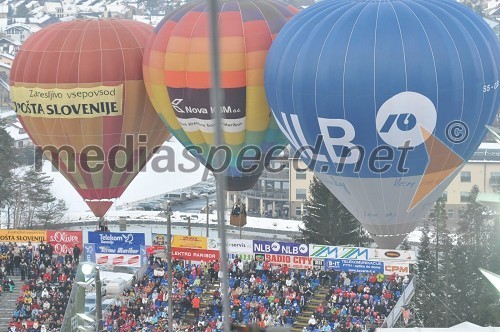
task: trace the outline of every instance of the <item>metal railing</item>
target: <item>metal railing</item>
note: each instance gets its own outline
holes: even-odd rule
[[[394,307],[384,321],[381,328],[391,328],[394,326],[401,316],[403,307],[409,303],[413,297],[415,293],[415,277],[412,277],[410,281],[397,302]]]

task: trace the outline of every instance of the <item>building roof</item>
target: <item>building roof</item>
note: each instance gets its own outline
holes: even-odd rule
[[[19,122],[16,122],[6,127],[6,130],[12,138],[16,141],[21,141],[28,140],[30,139],[27,133],[25,133],[22,126]]]

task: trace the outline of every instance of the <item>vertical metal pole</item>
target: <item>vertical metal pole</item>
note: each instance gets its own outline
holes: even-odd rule
[[[96,297],[96,321],[97,319],[96,330],[97,332],[101,332],[103,328],[102,309],[102,286],[100,276],[100,271],[99,267],[96,267],[95,277]]]
[[[188,236],[191,236],[191,217],[189,216],[187,217],[188,225]]]
[[[206,236],[208,239],[209,235],[209,197],[207,194],[206,198],[207,202],[206,207]]]
[[[173,331],[173,307],[172,294],[173,272],[172,251],[171,244],[172,240],[171,225],[171,220],[170,203],[168,203],[167,208],[167,262],[168,266],[167,273],[167,279],[168,287],[167,291],[168,295],[168,331]]]
[[[217,148],[223,145],[223,132],[221,115],[220,111],[221,105],[220,76],[219,51],[218,20],[218,0],[208,0],[209,4],[210,21],[209,19],[211,37],[210,39],[211,69],[212,87],[210,92],[211,103],[214,111],[215,133],[215,144]],[[221,260],[222,280],[221,291],[222,295],[223,315],[224,331],[231,331],[231,325],[230,304],[228,292],[228,260],[226,244],[225,209],[225,199],[224,195],[225,183],[225,169],[216,177],[217,188],[217,210],[220,240],[221,240],[221,248],[220,252]],[[221,167],[224,163],[222,154],[218,152],[216,162],[217,167]]]

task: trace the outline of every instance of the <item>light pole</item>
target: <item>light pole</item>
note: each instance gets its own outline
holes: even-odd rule
[[[96,332],[101,332],[103,328],[102,309],[102,286],[100,276],[100,270],[99,266],[92,262],[83,263],[81,268],[82,272],[86,275],[94,275],[96,294]]]
[[[173,311],[172,288],[173,277],[172,272],[173,268],[172,257],[172,251],[171,244],[172,240],[171,219],[172,212],[170,206],[170,201],[168,201],[166,206],[167,224],[167,240],[166,238],[167,246],[166,250],[167,262],[167,287],[168,301],[167,299],[168,305],[168,331],[173,331]]]
[[[207,193],[206,198],[206,236],[208,239],[209,235],[209,196]]]

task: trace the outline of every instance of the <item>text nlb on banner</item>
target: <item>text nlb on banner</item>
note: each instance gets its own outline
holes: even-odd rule
[[[227,252],[233,254],[244,253],[253,254],[253,240],[235,239],[227,239]],[[208,250],[220,250],[221,246],[220,239],[216,238],[208,238]]]
[[[38,243],[42,241],[47,242],[46,234],[46,230],[0,230],[0,241],[4,242],[8,242],[27,243],[27,242]]]
[[[379,261],[354,260],[340,259],[325,259],[325,270],[348,271],[360,273],[384,273],[384,263]]]
[[[78,248],[83,249],[83,242],[82,231],[61,231],[47,230],[47,242],[51,244],[53,248],[53,253],[59,255],[64,255],[68,253],[72,255],[74,246],[76,244]]]
[[[88,242],[91,243],[111,245],[145,245],[145,234],[141,233],[115,232],[88,232]]]
[[[195,261],[199,261],[208,262],[215,261],[220,259],[220,252],[215,250],[191,249],[193,248],[178,248],[172,247],[172,259],[181,259]]]
[[[293,243],[277,242],[267,241],[253,240],[253,252],[255,253],[285,255],[309,256],[309,250],[308,245],[304,244],[297,243]]]

